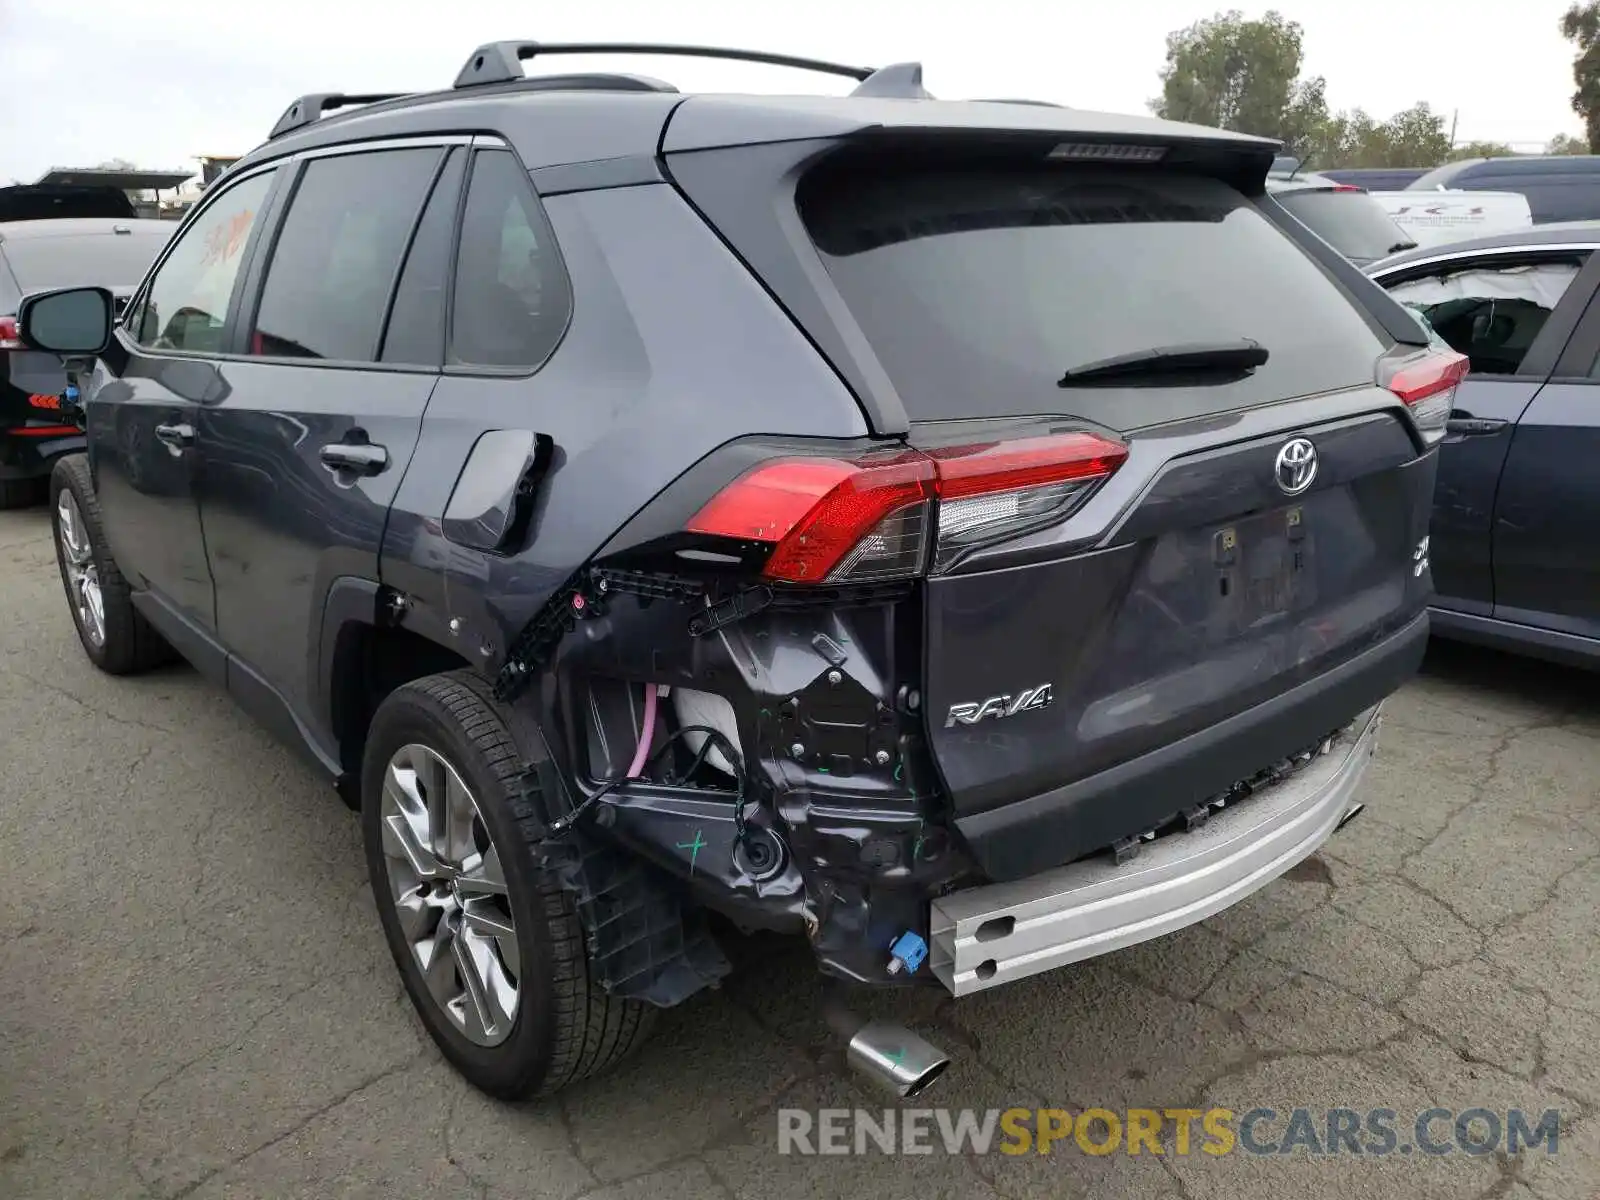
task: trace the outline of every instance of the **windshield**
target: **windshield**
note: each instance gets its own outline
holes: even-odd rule
[[[23,293],[49,289],[80,286],[102,286],[113,290],[131,288],[138,284],[170,236],[170,230],[140,230],[125,234],[102,234],[12,239],[5,242],[2,251]]]
[[[1321,269],[1242,195],[1217,180],[1174,172],[1036,165],[866,165],[803,179],[796,199],[832,280],[892,381],[912,420],[1070,413],[1124,430],[1370,382],[1382,346],[1354,304]],[[1199,381],[1063,389],[1057,382],[1072,368],[1162,347],[1234,344],[1248,340],[1271,351],[1267,362],[1236,379],[1209,372]]]
[[[1304,190],[1276,193],[1274,197],[1282,206],[1346,257],[1360,265],[1412,247],[1416,244],[1387,214],[1380,203],[1364,191]]]

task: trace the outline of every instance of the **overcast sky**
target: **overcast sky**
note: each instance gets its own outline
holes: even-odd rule
[[[1032,97],[1108,111],[1139,111],[1157,93],[1166,33],[1236,2],[1253,16],[1267,7],[1234,0],[843,0],[577,0],[565,5],[542,0],[223,0],[0,0],[0,71],[7,113],[0,135],[0,181],[33,179],[50,166],[85,166],[120,157],[149,168],[192,166],[197,154],[241,154],[256,145],[295,96],[309,91],[420,90],[446,86],[478,43],[500,39],[696,42],[786,52],[867,65],[919,59],[929,90],[942,97]],[[1306,73],[1325,75],[1332,107],[1362,107],[1380,118],[1423,99],[1447,114],[1459,109],[1459,139],[1509,141],[1529,150],[1556,133],[1581,131],[1570,109],[1572,51],[1556,28],[1568,0],[1457,0],[1447,5],[1374,0],[1285,0],[1273,6],[1305,27]],[[777,69],[680,60],[592,60],[592,69],[628,70],[667,78],[686,90],[829,91],[833,80]]]

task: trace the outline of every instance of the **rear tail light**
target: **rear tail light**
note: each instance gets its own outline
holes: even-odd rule
[[[768,579],[790,583],[857,582],[912,576],[924,570],[932,549],[934,570],[945,568],[970,549],[1063,519],[1127,458],[1126,446],[1091,433],[1071,433],[922,451],[902,450],[855,459],[787,458],[759,464],[715,496],[689,521],[689,531],[772,546],[762,573]]]
[[[0,352],[9,351],[19,351],[26,348],[21,338],[18,323],[14,317],[0,317]]]
[[[1470,365],[1467,357],[1454,351],[1433,350],[1399,361],[1381,360],[1379,383],[1405,403],[1425,441],[1431,444],[1443,439],[1458,387],[1468,374]]]

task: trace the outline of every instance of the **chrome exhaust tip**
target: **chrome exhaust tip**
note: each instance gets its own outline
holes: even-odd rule
[[[1351,807],[1340,820],[1335,828],[1335,832],[1341,830],[1351,822],[1364,811],[1365,805],[1362,803],[1355,803]]]
[[[898,1099],[912,1099],[924,1093],[949,1068],[950,1060],[943,1052],[901,1025],[874,1021],[863,1025],[847,1043],[846,1056],[849,1067]]]

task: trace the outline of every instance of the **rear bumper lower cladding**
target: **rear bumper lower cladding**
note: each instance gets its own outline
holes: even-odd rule
[[[1028,878],[962,890],[932,901],[930,922],[931,970],[952,994],[962,996],[1160,936],[1199,921],[1245,898],[1317,850],[1358,806],[1357,793],[1377,745],[1381,707],[1373,706],[1343,730],[1329,750],[1287,778],[1216,814],[1193,831],[1172,833],[1147,844],[1135,858],[1117,867],[1107,855],[1085,860]]]
[[[67,425],[31,428],[0,428],[0,480],[18,480],[48,476],[55,461],[63,455],[83,450],[86,444],[84,433],[75,429],[66,433]]]

